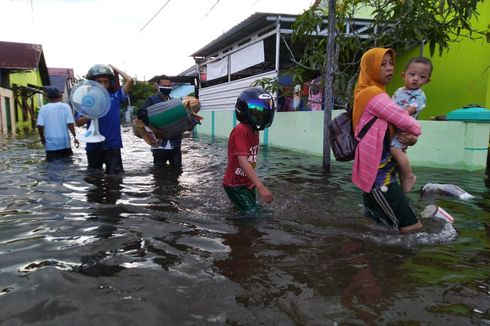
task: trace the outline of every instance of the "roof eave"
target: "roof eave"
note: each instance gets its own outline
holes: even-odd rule
[[[217,51],[233,44],[238,39],[244,38],[249,34],[242,31],[249,29],[253,26],[257,24],[257,22],[265,22],[262,28],[266,27],[267,21],[271,21],[271,25],[272,25],[274,21],[282,17],[292,18],[296,18],[298,15],[287,14],[269,13],[258,12],[253,14],[218,37],[199,50],[190,55],[193,57],[201,57],[201,58],[210,56],[213,53]],[[233,41],[226,42],[227,39]],[[244,34],[240,37],[241,32]]]

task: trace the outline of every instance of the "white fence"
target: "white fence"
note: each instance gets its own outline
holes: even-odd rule
[[[208,87],[202,88],[199,91],[199,98],[201,102],[201,110],[233,110],[236,102],[237,96],[245,89],[251,86],[252,83],[257,80],[263,78],[274,78],[278,75],[275,71],[271,71],[257,75]]]

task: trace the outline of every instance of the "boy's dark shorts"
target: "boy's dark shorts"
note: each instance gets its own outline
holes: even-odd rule
[[[249,189],[245,186],[233,186],[235,187],[227,186],[223,186],[225,191],[229,198],[235,206],[239,209],[241,213],[248,215],[254,215],[262,211],[262,207],[256,202],[256,188]]]
[[[380,188],[373,188],[370,193],[363,193],[364,205],[366,209],[365,214],[378,222],[389,225],[397,229],[413,225],[419,222],[416,213],[411,204],[409,199],[398,183],[395,182],[387,185],[387,191],[383,192]]]

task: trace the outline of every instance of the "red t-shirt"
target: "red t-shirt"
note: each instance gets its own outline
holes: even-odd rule
[[[228,141],[228,162],[223,181],[223,185],[228,186],[240,186],[245,185],[251,190],[254,186],[253,184],[244,173],[240,167],[238,161],[238,156],[247,156],[250,164],[255,169],[259,144],[259,135],[258,131],[253,130],[252,127],[246,124],[239,123],[236,127],[233,128]]]

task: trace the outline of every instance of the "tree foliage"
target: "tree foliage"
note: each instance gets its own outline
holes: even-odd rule
[[[437,51],[440,55],[449,48],[450,42],[465,38],[474,38],[487,37],[487,31],[474,30],[470,20],[478,18],[477,5],[486,0],[338,0],[336,8],[336,58],[334,90],[336,94],[345,100],[350,97],[357,75],[358,64],[363,52],[372,47],[393,47],[397,53],[403,53],[417,45],[428,44],[432,56]],[[297,64],[292,73],[296,76],[304,75],[308,71],[325,71],[326,55],[326,37],[318,37],[318,32],[326,29],[326,18],[328,14],[328,8],[326,4],[312,7],[299,16],[293,26],[293,31],[292,41],[305,44],[303,55],[297,60]],[[364,24],[359,24],[359,17],[369,17]]]
[[[130,97],[131,101],[131,105],[137,108],[141,108],[143,105],[147,97],[152,96],[155,90],[153,85],[148,83],[148,82],[143,81],[139,81],[135,79],[134,84],[131,90]]]

